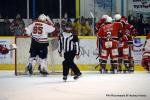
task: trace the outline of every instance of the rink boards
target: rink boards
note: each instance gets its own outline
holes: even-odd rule
[[[15,66],[15,64],[19,65],[20,70],[24,69],[25,66],[28,61],[29,53],[28,54],[31,40],[30,42],[30,37],[16,37],[18,38],[12,37],[0,37],[0,44],[4,45],[9,48],[9,45],[12,43],[17,43],[17,56],[15,55],[15,51],[11,51],[10,53],[6,55],[1,55],[0,53],[0,70],[14,70]],[[99,62],[97,58],[97,53],[98,51],[96,49],[96,37],[94,36],[80,36],[80,46],[81,48],[80,59],[76,60],[75,58],[75,63],[79,66],[81,70],[95,70],[95,66],[98,65]],[[58,70],[62,70],[62,66],[61,64],[63,60],[63,58],[59,57],[58,52],[58,43],[57,38],[49,38],[49,44],[50,42],[49,51],[48,57],[49,67],[52,71],[52,69]],[[133,54],[135,65],[135,70],[141,71],[145,70],[140,66],[142,57],[142,50],[143,44],[145,41],[145,37],[143,36],[138,37],[134,38],[134,42],[133,40],[134,45],[132,54]],[[108,63],[108,68],[109,66],[109,61]],[[98,67],[96,70],[97,70],[100,68]]]

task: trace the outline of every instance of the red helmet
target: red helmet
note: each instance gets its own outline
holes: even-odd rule
[[[122,15],[121,20],[126,21],[127,21],[127,19],[124,15],[123,17]]]

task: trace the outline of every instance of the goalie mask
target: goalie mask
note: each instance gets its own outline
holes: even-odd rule
[[[47,17],[43,14],[41,14],[40,16],[39,14],[38,20],[44,22],[46,22]]]

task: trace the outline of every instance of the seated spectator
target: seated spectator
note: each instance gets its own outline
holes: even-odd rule
[[[0,22],[4,22],[4,18],[3,20],[1,13],[0,15]]]
[[[139,18],[140,17],[138,20],[137,25],[137,30],[139,34],[140,35],[144,35],[142,36],[146,35],[145,30],[144,32],[145,28],[145,24],[143,14],[140,14]]]
[[[146,36],[150,31],[150,17],[148,18],[147,19],[145,23],[145,28]]]
[[[24,21],[22,20],[24,19],[22,19],[20,14],[17,14],[16,17],[12,22],[10,27],[11,29],[11,31],[14,36],[18,36],[23,35],[22,30],[24,29],[25,25]]]
[[[10,22],[8,18],[8,16],[6,16],[4,20],[4,25],[5,35],[8,36],[12,36],[12,34],[10,28]]]
[[[10,27],[9,29],[10,22],[7,16],[4,20],[1,15],[0,13],[0,36],[11,36]]]
[[[80,19],[78,18],[74,20],[73,25],[75,33],[81,36],[87,36],[91,35],[92,31],[90,26],[88,20],[87,20],[82,16]]]
[[[81,33],[80,32],[81,28],[80,30],[81,26],[81,25],[78,18],[76,19],[75,19],[73,23],[74,31],[75,34],[80,35]]]
[[[81,23],[80,21],[81,25],[80,32],[81,34],[79,35],[83,36],[87,36],[91,35],[92,31],[91,32],[91,28],[87,20],[83,17],[81,17]]]

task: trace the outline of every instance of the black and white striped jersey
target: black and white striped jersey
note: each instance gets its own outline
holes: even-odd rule
[[[67,52],[72,51],[76,51],[76,54],[79,54],[80,50],[79,41],[78,36],[73,34],[74,33],[68,33],[64,32],[60,34],[59,37],[59,46],[58,51],[59,53],[64,52],[64,53]]]

